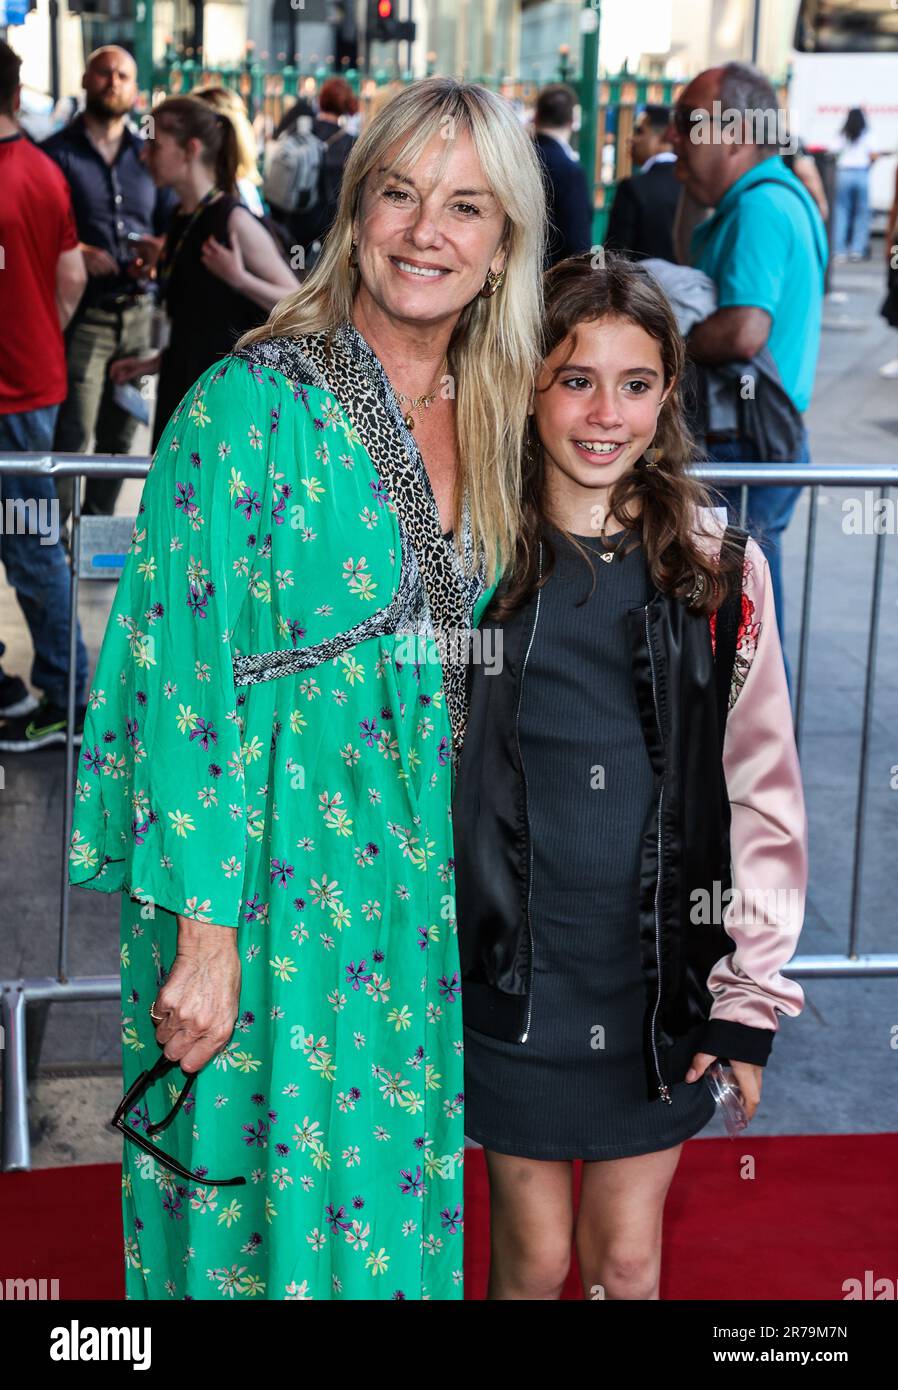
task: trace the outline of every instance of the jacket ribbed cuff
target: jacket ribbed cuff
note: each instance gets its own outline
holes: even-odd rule
[[[741,1061],[763,1066],[767,1064],[776,1030],[753,1027],[730,1020],[710,1018],[695,1050],[713,1055],[726,1062]]]

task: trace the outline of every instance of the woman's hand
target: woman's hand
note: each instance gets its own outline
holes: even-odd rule
[[[203,245],[201,255],[202,264],[212,273],[238,291],[242,290],[246,270],[239,244],[236,238],[232,238],[233,246],[229,248],[210,235]]]
[[[241,978],[241,967],[236,945],[236,929],[201,923],[178,916],[178,950],[169,977],[154,1001],[153,1013],[166,1016],[156,1029],[156,1039],[168,1058],[179,1062],[185,1074],[198,1071],[229,1042],[238,1013]]]
[[[160,366],[160,354],[155,354],[151,357],[126,356],[115,360],[109,365],[109,378],[116,384],[126,383],[137,378],[157,373]]]
[[[764,1067],[739,1061],[730,1061],[735,1080],[742,1094],[747,1121],[752,1119],[760,1101]],[[696,1052],[685,1078],[687,1084],[699,1079],[713,1062],[717,1060],[715,1056]]]

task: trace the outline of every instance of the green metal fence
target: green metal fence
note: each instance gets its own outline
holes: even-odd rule
[[[213,66],[169,48],[161,62],[153,67],[153,103],[168,95],[187,94],[197,86],[215,83],[240,93],[260,137],[271,133],[285,111],[298,96],[314,97],[323,82],[334,72],[325,65],[309,70],[285,63],[272,73],[264,64],[249,58],[241,64]],[[598,79],[594,166],[585,170],[594,195],[594,242],[601,244],[617,182],[632,172],[629,142],[637,113],[646,103],[671,104],[686,81],[624,72]],[[353,68],[342,73],[358,95],[364,118],[390,83],[404,85],[414,80],[413,74],[380,68],[367,75]],[[487,74],[469,77],[528,110],[533,107],[541,84],[531,79]],[[566,55],[561,54],[556,80],[567,82],[583,98],[581,77],[569,67]],[[586,149],[592,144],[591,131],[586,131]]]

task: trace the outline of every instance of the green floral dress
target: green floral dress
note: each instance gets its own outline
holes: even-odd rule
[[[464,669],[441,660],[440,632],[474,627],[492,591],[443,535],[423,463],[377,357],[351,324],[334,333],[255,344],[205,371],[164,429],[148,478],[91,688],[79,766],[70,860],[70,882],[120,895],[124,1085],[160,1058],[149,1009],[177,954],[177,915],[236,929],[242,977],[238,1019],[230,1043],[199,1072],[185,1106],[157,1142],[196,1177],[188,1183],[128,1142],[123,1153],[124,1255],[128,1298],[385,1299],[462,1298],[463,1051],[450,809],[454,764],[464,725]],[[154,1085],[125,1121],[142,1130],[166,1114],[185,1079],[177,1067]],[[245,1177],[246,1185],[215,1189],[208,1175]],[[468,512],[459,542],[470,556]]]

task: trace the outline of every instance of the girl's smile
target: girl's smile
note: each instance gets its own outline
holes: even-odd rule
[[[595,528],[596,504],[605,504],[611,487],[635,466],[655,437],[659,411],[671,388],[666,384],[660,343],[637,324],[614,315],[583,322],[545,358],[534,395],[533,413],[545,456],[545,486],[549,505],[558,525],[582,535]]]

